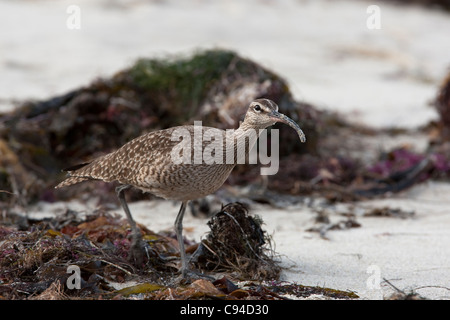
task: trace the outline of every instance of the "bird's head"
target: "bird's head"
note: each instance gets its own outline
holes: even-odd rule
[[[301,129],[298,124],[284,114],[278,112],[278,108],[277,104],[272,101],[268,99],[258,99],[251,102],[245,117],[244,122],[251,126],[255,128],[266,128],[278,122],[286,124],[293,128],[299,136],[301,142],[306,142],[306,137]]]

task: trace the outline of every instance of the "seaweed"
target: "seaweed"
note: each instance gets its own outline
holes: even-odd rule
[[[450,12],[450,2],[447,0],[395,0],[394,3],[399,4],[405,5],[409,5],[413,4],[414,5],[418,5],[434,9],[440,9],[446,12]]]
[[[209,244],[206,251],[205,241],[191,245],[198,250],[192,256],[191,262],[216,277],[216,281],[204,278],[190,282],[180,281],[177,271],[179,261],[175,238],[162,232],[156,233],[140,226],[143,237],[150,250],[143,265],[136,266],[128,260],[129,238],[129,227],[124,219],[101,210],[83,216],[79,212],[69,211],[59,217],[34,220],[15,214],[8,214],[0,223],[0,299],[68,300],[73,299],[147,299],[158,300],[165,299],[282,300],[307,297],[318,294],[329,298],[348,299],[358,298],[355,294],[328,288],[306,287],[296,283],[278,282],[280,269],[275,252],[267,246],[269,241],[260,219],[250,216],[242,204],[234,203],[226,206],[209,223],[212,231],[205,237]],[[79,287],[75,286],[73,281],[74,269],[79,271]]]
[[[143,58],[138,60],[128,71],[128,75],[133,83],[137,86],[142,93],[158,101],[166,101],[172,105],[166,108],[161,106],[163,110],[170,110],[171,116],[178,120],[179,123],[186,121],[196,114],[201,104],[205,99],[208,92],[222,76],[224,72],[230,65],[233,60],[237,58],[234,52],[228,51],[212,51],[214,50],[200,53],[195,55],[191,58],[184,58],[172,60],[147,59]],[[164,113],[159,116],[163,117]]]
[[[274,282],[268,289],[276,293],[281,294],[288,294],[292,296],[301,297],[305,298],[314,295],[320,295],[331,298],[340,299],[356,299],[360,297],[356,293],[349,291],[345,291],[327,288],[323,287],[311,286],[306,286],[295,283],[279,282]]]
[[[173,273],[176,269],[170,262],[170,257],[175,257],[177,253],[174,241],[163,235],[156,234],[141,226],[144,237],[150,248],[145,266],[136,266],[127,259],[130,246],[129,233],[129,227],[121,218],[100,210],[82,219],[79,218],[79,214],[69,211],[64,215],[57,218],[49,218],[39,221],[28,220],[26,224],[26,230],[15,230],[16,221],[20,216],[10,216],[10,221],[0,225],[0,270],[1,290],[6,294],[23,296],[38,295],[42,293],[52,285],[58,287],[63,284],[65,295],[80,297],[94,296],[103,292],[111,290],[107,282],[120,282],[137,277],[149,279],[159,279],[159,272]],[[68,271],[70,266],[77,266],[81,271],[81,285],[80,290],[69,290],[66,284],[70,275]]]
[[[414,217],[415,213],[414,211],[409,211],[403,210],[399,208],[381,207],[380,208],[376,207],[378,208],[373,208],[364,213],[365,218],[366,217],[391,217],[403,219],[406,219]]]
[[[236,277],[243,279],[277,279],[281,271],[280,267],[276,262],[276,255],[272,248],[270,237],[263,231],[261,218],[249,215],[248,210],[242,203],[233,203],[222,207],[221,211],[215,214],[208,223],[211,230],[193,255],[193,260],[196,266],[201,269],[212,270],[218,272],[231,272]]]

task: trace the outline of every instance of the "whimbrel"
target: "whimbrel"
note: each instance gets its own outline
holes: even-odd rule
[[[213,193],[221,187],[235,166],[239,157],[246,156],[255,142],[250,141],[244,151],[244,155],[239,153],[241,141],[248,141],[240,139],[253,130],[259,134],[262,130],[278,122],[285,123],[296,130],[302,143],[306,141],[305,136],[301,129],[293,120],[278,112],[278,106],[272,101],[268,99],[257,99],[250,104],[246,113],[244,120],[237,129],[230,134],[223,130],[206,127],[200,127],[201,135],[211,131],[216,138],[209,140],[205,139],[200,141],[202,149],[211,144],[223,148],[223,161],[208,161],[204,159],[199,160],[196,154],[198,126],[180,126],[152,132],[140,136],[130,141],[117,150],[95,159],[88,163],[81,164],[65,170],[69,177],[56,186],[56,188],[67,186],[88,180],[100,180],[108,182],[118,182],[119,186],[116,188],[117,196],[130,224],[132,237],[131,256],[138,260],[142,260],[143,254],[143,245],[142,236],[131,214],[126,201],[124,191],[132,187],[148,192],[165,199],[181,201],[181,206],[175,221],[175,230],[179,246],[181,261],[181,273],[184,278],[190,272],[187,262],[182,233],[182,222],[187,203],[191,200],[197,199]],[[175,148],[182,145],[194,139],[194,144],[185,144],[193,152],[184,159],[189,161],[174,161]],[[186,139],[180,143],[179,133],[187,133]],[[230,154],[229,146],[233,146],[231,153],[231,158],[227,158]],[[178,135],[178,140],[173,137]]]

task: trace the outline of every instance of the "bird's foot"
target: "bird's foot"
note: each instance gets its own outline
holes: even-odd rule
[[[135,263],[135,265],[140,266],[144,263],[146,257],[149,258],[148,249],[148,244],[143,240],[141,235],[137,236],[138,237],[133,236],[129,253],[129,260]]]
[[[205,274],[198,271],[192,270],[188,268],[183,268],[179,271],[181,272],[180,279],[180,281],[184,283],[191,283],[197,280],[202,279],[210,281],[214,281],[216,279],[213,277]]]

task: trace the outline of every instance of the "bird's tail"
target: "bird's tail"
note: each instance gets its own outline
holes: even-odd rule
[[[70,177],[69,177],[60,183],[56,186],[55,185],[55,189],[63,187],[68,186],[79,183],[90,179],[86,177],[80,177],[72,176]]]
[[[87,177],[74,176],[70,176],[66,179],[61,182],[56,186],[55,185],[55,189],[79,183],[90,179]],[[70,172],[75,171],[88,165],[90,163],[83,163],[61,170],[64,171],[69,172],[69,176],[70,174]]]

